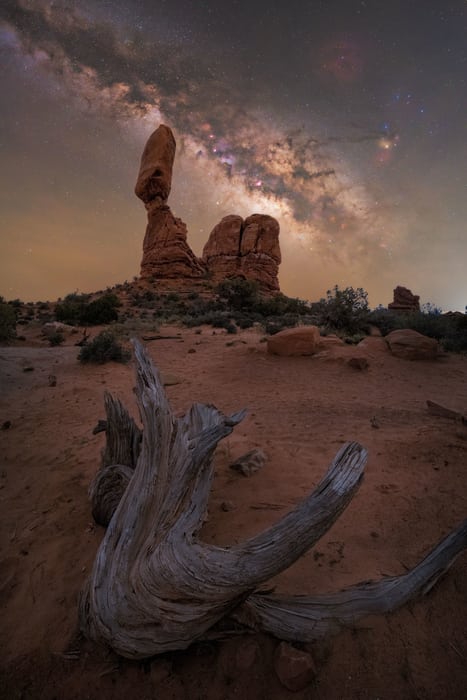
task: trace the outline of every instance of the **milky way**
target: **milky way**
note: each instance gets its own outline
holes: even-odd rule
[[[161,121],[173,127],[178,144],[171,207],[188,225],[191,245],[199,254],[210,230],[225,214],[263,212],[280,219],[283,256],[280,284],[286,293],[316,299],[335,283],[368,288],[372,303],[387,302],[396,283],[410,286],[425,299],[457,309],[467,302],[467,285],[460,260],[467,252],[465,229],[466,201],[461,192],[466,183],[465,146],[465,123],[459,114],[467,92],[461,68],[467,69],[459,22],[467,23],[463,2],[439,10],[424,3],[408,14],[400,7],[386,13],[384,26],[377,12],[383,3],[348,2],[343,17],[318,8],[309,18],[306,3],[285,3],[272,12],[267,4],[257,3],[271,15],[264,25],[257,6],[257,33],[253,36],[240,24],[248,3],[233,3],[231,18],[220,14],[216,3],[202,3],[195,12],[190,3],[53,3],[40,0],[4,3],[0,43],[9,68],[3,98],[9,102],[3,150],[13,172],[2,177],[6,218],[5,254],[7,287],[0,290],[6,296],[56,296],[76,288],[94,288],[137,275],[144,224],[131,190],[144,140]],[[408,43],[408,27],[397,32],[396,17],[425,32]],[[442,26],[446,34],[433,45],[432,33]],[[439,62],[424,53],[429,45]],[[22,179],[28,191],[19,196]],[[335,12],[345,3],[331,2]],[[435,91],[427,73],[439,84]]]

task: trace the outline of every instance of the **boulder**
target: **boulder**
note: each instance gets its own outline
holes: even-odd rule
[[[176,147],[175,139],[170,128],[161,124],[150,136],[145,146],[141,160],[140,168],[135,188],[135,193],[144,203],[147,209],[166,203],[171,189],[172,171]]]
[[[321,339],[319,329],[315,326],[304,326],[300,327],[283,330],[267,339],[267,349],[269,353],[282,356],[289,356],[312,355],[321,350]]]
[[[204,264],[194,254],[187,242],[187,229],[182,219],[175,218],[167,204],[148,210],[148,223],[143,245],[143,255],[140,275],[142,279],[174,279],[199,278],[204,276],[206,272]]]
[[[439,353],[439,346],[437,341],[413,330],[407,329],[402,329],[393,331],[387,335],[385,339],[393,355],[400,358],[410,360],[432,360],[436,359]]]
[[[393,301],[388,305],[388,309],[400,313],[405,313],[415,311],[420,311],[419,296],[417,295],[413,295],[410,289],[398,285],[393,291]]]
[[[309,685],[314,679],[316,675],[316,668],[311,654],[303,650],[298,649],[285,642],[281,642],[276,649],[274,656],[274,666],[276,674],[281,684],[286,688],[294,692],[300,691]]]
[[[232,215],[226,216],[214,227],[204,248],[202,258],[209,270],[211,277],[215,283],[227,278],[240,277],[257,281],[261,290],[267,292],[276,292],[280,290],[278,279],[278,270],[281,259],[279,243],[279,225],[276,219],[267,215],[254,214],[244,220],[240,216]]]
[[[376,355],[388,352],[388,345],[386,341],[383,337],[373,336],[367,336],[356,345],[357,349],[365,351],[366,354],[372,355]]]

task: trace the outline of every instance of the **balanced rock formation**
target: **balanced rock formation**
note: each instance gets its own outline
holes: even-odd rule
[[[205,273],[205,266],[194,254],[187,242],[187,231],[186,226],[181,219],[174,217],[167,203],[171,187],[173,162],[175,154],[176,144],[171,128],[161,124],[150,137],[143,152],[140,168],[134,193],[143,201],[148,212],[148,222],[143,247],[143,256],[141,264],[141,278],[154,280],[165,279],[190,279],[203,277]]]
[[[399,313],[403,313],[415,311],[420,311],[419,296],[412,294],[411,290],[401,286],[397,286],[393,291],[393,301],[388,305],[388,309]]]
[[[214,227],[204,248],[202,258],[208,268],[214,282],[219,282],[226,278],[240,277],[258,281],[261,290],[270,292],[279,291],[278,270],[281,259],[281,254],[279,244],[279,225],[276,219],[268,215],[254,214],[243,220],[239,215],[230,215],[225,217]]]
[[[279,244],[279,223],[268,215],[254,214],[244,220],[239,216],[231,215],[226,217],[214,228],[204,249],[202,259],[196,257],[187,242],[187,228],[181,219],[174,217],[167,203],[171,188],[172,173],[176,144],[171,128],[161,124],[149,138],[143,153],[134,193],[143,201],[148,213],[148,223],[144,240],[140,276],[142,280],[154,282],[166,288],[195,286],[204,279],[214,285],[227,278],[240,277],[258,282],[260,291],[267,293],[280,291],[278,279],[278,269],[281,259]]]

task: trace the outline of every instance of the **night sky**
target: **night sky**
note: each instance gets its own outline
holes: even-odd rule
[[[274,0],[164,0],[107,2],[24,0],[2,0],[0,12],[1,184],[0,294],[9,299],[50,300],[74,291],[94,291],[138,276],[146,221],[146,211],[133,192],[144,142],[161,121],[173,129],[178,145],[169,206],[187,223],[189,244],[198,255],[214,225],[226,214],[266,213],[278,218],[281,226],[281,290],[288,295],[316,301],[334,284],[366,288],[371,306],[392,301],[392,289],[400,283],[444,310],[465,308],[467,296],[467,1],[419,0]]]

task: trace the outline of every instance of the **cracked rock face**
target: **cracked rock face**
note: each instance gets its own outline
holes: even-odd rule
[[[214,228],[204,248],[202,258],[216,283],[226,278],[241,277],[258,281],[261,289],[270,292],[279,291],[278,272],[281,256],[279,244],[279,224],[274,218],[267,215],[255,214],[244,220],[238,215],[230,215],[223,218]]]

